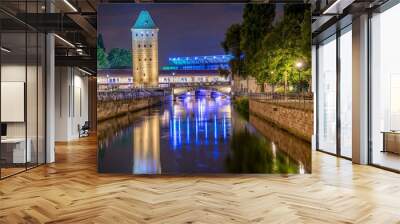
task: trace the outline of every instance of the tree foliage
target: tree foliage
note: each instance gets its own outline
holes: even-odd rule
[[[111,68],[126,68],[131,67],[132,60],[132,56],[130,51],[126,49],[117,48],[113,48],[109,53],[107,57],[109,63]]]
[[[107,54],[104,50],[103,48],[97,47],[97,68],[101,69],[108,68],[109,66],[108,60],[107,58]]]
[[[242,77],[249,75],[254,77],[259,84],[268,83],[273,86],[285,86],[292,85],[299,89],[309,87],[311,78],[311,13],[308,5],[302,4],[289,4],[284,7],[284,13],[283,17],[275,18],[275,6],[267,4],[247,4],[244,10],[242,24],[234,24],[227,30],[224,41],[222,45],[225,51],[234,55],[240,53],[239,61],[236,57],[230,62],[232,71],[240,71]]]
[[[300,88],[304,88],[309,86],[309,81],[311,77],[311,71],[310,67],[311,61],[311,54],[310,19],[310,12],[307,5],[287,5],[284,9],[284,18],[276,24],[271,32],[264,37],[261,50],[257,52],[254,66],[258,68],[258,72],[255,73],[255,77],[260,84],[266,82],[272,85],[291,85]]]
[[[110,68],[127,68],[131,67],[132,60],[132,56],[130,51],[126,49],[116,48],[110,49],[112,50],[108,53],[107,54],[102,34],[99,34],[97,38],[97,67],[101,69]]]
[[[240,47],[245,55],[244,60],[244,71],[249,74],[254,74],[255,71],[253,69],[255,68],[254,63],[256,58],[257,53],[262,46],[262,42],[265,36],[271,31],[273,27],[273,23],[275,16],[275,4],[247,4],[244,9],[243,16],[243,22],[241,25],[240,33],[241,37]]]
[[[225,34],[225,39],[221,44],[225,52],[233,55],[233,59],[229,62],[231,70],[231,72],[235,75],[241,75],[245,74],[241,72],[242,58],[241,59],[242,54],[242,50],[240,46],[241,42],[241,25],[239,24],[232,24],[228,29]]]
[[[97,38],[97,68],[104,69],[109,67],[109,65],[107,57],[107,53],[106,53],[103,39],[102,34],[99,34]]]
[[[100,33],[97,38],[97,47],[100,48],[102,48],[105,52],[106,50],[104,43],[103,37],[101,33]]]
[[[230,75],[230,71],[221,67],[219,67],[217,71],[218,71],[218,74],[224,77],[228,77]]]

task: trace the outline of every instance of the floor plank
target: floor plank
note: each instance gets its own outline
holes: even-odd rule
[[[56,144],[56,163],[40,167],[0,181],[0,223],[400,223],[400,175],[368,166],[354,165],[349,161],[318,152],[313,152],[313,173],[309,175],[294,175],[290,176],[272,175],[239,175],[199,177],[137,177],[125,175],[97,174],[96,169],[96,138],[91,137],[66,144]]]

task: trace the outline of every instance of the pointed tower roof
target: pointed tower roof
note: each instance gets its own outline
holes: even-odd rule
[[[139,15],[134,24],[132,28],[137,29],[153,29],[157,28],[150,14],[147,10],[142,10]]]

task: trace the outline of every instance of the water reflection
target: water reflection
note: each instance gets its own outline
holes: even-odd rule
[[[262,119],[256,116],[250,115],[250,123],[267,139],[271,142],[271,148],[274,153],[279,150],[284,152],[287,156],[291,158],[295,158],[299,164],[299,173],[311,173],[311,145],[307,142],[302,139],[296,137],[286,131],[279,128],[275,126],[268,122],[266,122]]]
[[[228,172],[233,173],[299,173],[299,163],[289,158],[283,153],[279,151],[271,144],[266,139],[258,137],[256,134],[252,134],[249,130],[245,129],[234,133],[231,143],[231,154],[228,155],[226,159],[226,165]]]
[[[150,116],[138,124],[134,124],[134,127],[132,139],[134,139],[134,143],[132,149],[134,153],[133,158],[134,158],[133,167],[133,173],[138,174],[156,174],[161,173],[160,152],[160,120],[158,116]]]
[[[210,173],[296,173],[309,172],[303,168],[306,161],[298,159],[287,153],[290,149],[282,150],[278,145],[264,137],[247,121],[232,109],[230,98],[218,95],[214,97],[207,96],[197,97],[193,95],[188,95],[181,99],[164,105],[106,121],[99,124],[98,138],[99,146],[98,167],[100,172],[124,172],[138,174],[157,174],[162,173],[171,174]]]
[[[169,127],[170,129],[169,134],[170,140],[173,149],[181,149],[187,146],[202,144],[200,145],[218,145],[220,141],[226,143],[230,126],[226,124],[229,123],[231,111],[230,102],[229,98],[220,98],[212,99],[204,97],[199,98],[187,97],[181,101],[175,102],[171,111],[172,115],[169,120]]]

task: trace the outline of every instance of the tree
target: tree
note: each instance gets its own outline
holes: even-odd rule
[[[221,67],[219,67],[218,70],[217,69],[219,75],[224,77],[228,77],[230,74],[229,70],[225,69]]]
[[[221,44],[225,51],[230,53],[235,56],[230,62],[231,72],[245,78],[249,75],[255,78],[258,84],[262,85],[266,82],[273,86],[280,85],[284,86],[285,93],[290,85],[297,86],[299,91],[305,87],[309,87],[311,80],[311,55],[310,51],[311,43],[311,13],[308,5],[300,4],[289,4],[285,5],[283,18],[279,19],[275,19],[275,6],[271,4],[249,4],[245,6],[243,17],[243,24],[233,24],[227,31],[224,42]],[[301,62],[301,68],[295,66]]]
[[[107,55],[103,48],[101,48],[97,47],[97,68],[101,69],[108,68],[109,66],[108,60],[107,59]]]
[[[311,58],[310,51],[311,42],[310,29],[310,11],[303,5],[287,5],[284,9],[284,15],[283,19],[275,24],[271,31],[266,34],[259,49],[254,57],[250,68],[254,75],[258,83],[262,83],[266,82],[272,85],[283,85],[286,93],[290,84],[297,86],[299,90],[306,82],[309,86],[310,74],[310,63]],[[301,69],[295,66],[300,61],[302,65]]]
[[[132,56],[130,51],[126,49],[117,48],[113,48],[109,53],[107,57],[108,60],[111,68],[127,68],[131,67],[132,60]]]
[[[244,62],[244,69],[247,74],[253,75],[255,71],[256,66],[254,65],[256,58],[257,53],[261,47],[263,39],[267,33],[271,32],[273,27],[273,23],[275,16],[275,4],[247,4],[244,9],[243,16],[243,22],[241,28],[241,36],[240,47],[245,55]]]
[[[234,24],[230,26],[225,34],[225,38],[221,45],[226,53],[228,54],[228,53],[233,55],[233,57],[230,62],[229,62],[232,73],[241,76],[241,58],[242,52],[240,47],[241,39],[241,25],[239,24]]]
[[[106,50],[104,43],[102,34],[101,33],[98,35],[97,42],[97,47],[103,49],[104,53]]]
[[[243,71],[243,56],[242,58],[243,53],[240,47],[241,39],[241,25],[239,24],[232,24],[228,29],[225,34],[225,38],[221,45],[226,53],[232,55],[233,57],[229,62],[230,69],[233,77],[233,80],[237,81],[237,77],[240,78],[246,78],[246,74]]]

